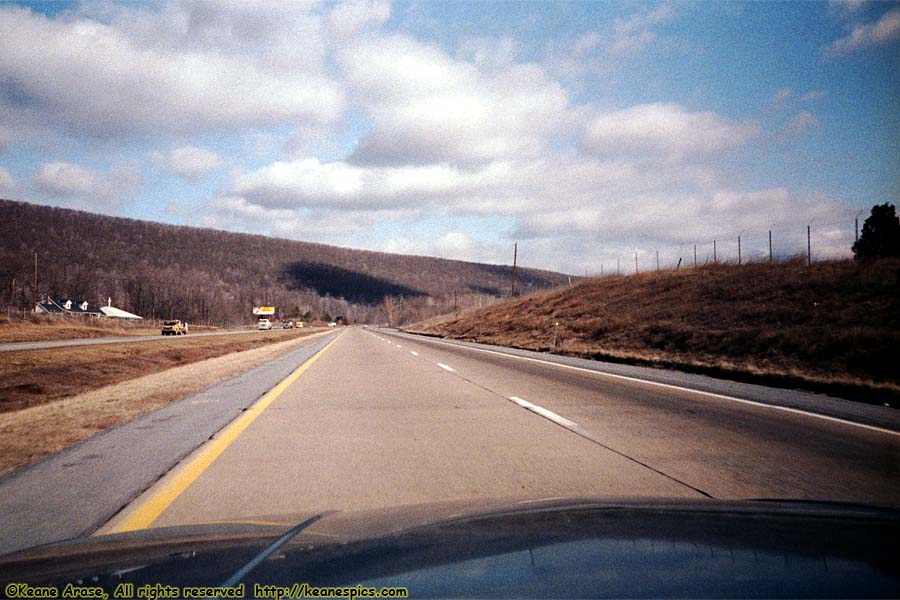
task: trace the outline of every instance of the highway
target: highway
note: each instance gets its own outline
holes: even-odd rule
[[[587,496],[608,498],[641,497],[742,499],[781,498],[900,505],[900,431],[895,410],[822,397],[833,416],[810,414],[794,407],[817,400],[813,395],[740,384],[708,383],[727,387],[729,393],[689,389],[690,377],[677,384],[646,379],[646,370],[619,366],[613,374],[390,332],[349,327],[333,339],[289,377],[124,508],[99,531],[109,532],[323,510],[359,510],[456,500]],[[863,424],[833,414],[857,414]]]
[[[900,418],[896,409],[676,372],[604,363],[354,327],[312,335],[302,347],[179,401],[108,430],[0,478],[0,554],[78,536],[166,526],[338,510],[368,510],[416,504],[569,497],[818,500],[900,506]]]

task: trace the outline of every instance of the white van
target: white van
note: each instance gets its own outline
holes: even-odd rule
[[[258,319],[258,330],[272,330],[272,325],[269,319],[265,318]]]

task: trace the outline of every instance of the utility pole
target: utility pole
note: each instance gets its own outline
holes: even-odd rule
[[[808,267],[811,266],[811,240],[810,225],[807,226],[808,258]]]
[[[621,274],[620,265],[620,258],[617,258],[617,275],[619,275]]]
[[[769,263],[771,264],[773,261],[773,254],[772,235],[772,231],[770,230],[768,231],[769,247]]]
[[[517,241],[514,245],[514,259],[512,273],[512,285],[511,296],[513,299],[516,295],[517,273]]]
[[[36,312],[38,301],[38,255],[35,251],[34,258],[34,271],[33,294],[33,301],[32,312]]]
[[[660,269],[659,260],[659,252],[657,249],[656,254],[656,270],[658,273]]]
[[[738,264],[740,265],[742,261],[741,252],[741,238],[742,237],[738,236]]]
[[[697,266],[697,247],[695,243],[693,246],[694,266],[695,269]]]
[[[600,276],[603,277],[604,275],[604,268],[602,263],[601,262]]]
[[[717,253],[716,240],[714,240],[713,243],[713,252],[714,264],[718,263],[717,262]]]
[[[635,274],[639,273],[638,272],[638,259],[637,252],[635,252]]]

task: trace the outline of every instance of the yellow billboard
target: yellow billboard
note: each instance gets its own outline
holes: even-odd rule
[[[261,306],[259,307],[253,307],[253,315],[264,316],[270,316],[275,314],[275,306]]]

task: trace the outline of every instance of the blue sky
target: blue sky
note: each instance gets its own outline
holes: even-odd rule
[[[884,2],[445,2],[364,0],[343,3],[105,2],[0,2],[0,196],[142,219],[251,232],[359,248],[506,263],[516,240],[525,265],[580,274],[632,263],[635,251],[648,267],[659,250],[664,265],[697,251],[703,261],[716,238],[720,257],[732,258],[740,234],[745,257],[767,252],[767,231],[772,229],[779,255],[804,251],[806,226],[812,224],[816,257],[847,255],[853,236],[853,218],[859,211],[900,196],[900,4]]]

